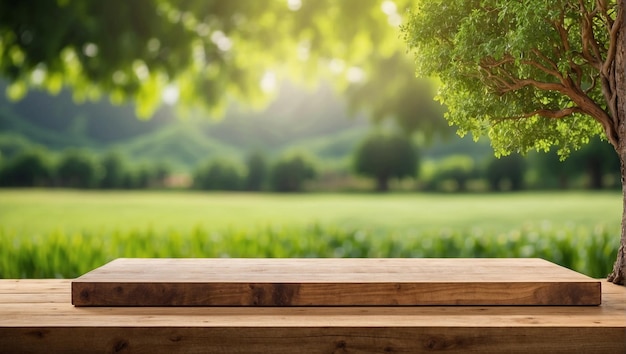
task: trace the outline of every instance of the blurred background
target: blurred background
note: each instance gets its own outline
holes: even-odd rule
[[[398,30],[411,1],[369,0],[182,1],[152,0],[89,2],[43,1],[4,1],[0,6],[0,90],[6,93],[0,99],[0,277],[75,277],[116,257],[542,257],[599,278],[607,275],[615,255],[621,208],[619,162],[610,144],[597,138],[562,162],[555,152],[495,157],[487,138],[460,137],[444,118],[446,108],[436,100],[437,80],[415,78],[413,61]]]

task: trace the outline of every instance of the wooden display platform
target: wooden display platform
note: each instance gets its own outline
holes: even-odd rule
[[[76,306],[339,306],[442,305],[599,305],[601,301],[601,287],[598,281],[541,259],[319,259],[117,259],[72,281],[72,303]]]
[[[51,279],[47,280],[0,280],[0,353],[253,353],[414,353],[438,351],[449,353],[626,353],[626,288],[601,281],[603,299],[600,306],[500,306],[336,307],[75,307],[70,302],[71,280]]]

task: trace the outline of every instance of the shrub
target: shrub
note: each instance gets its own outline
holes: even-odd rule
[[[376,179],[377,185],[377,190],[383,192],[388,190],[388,184],[390,179],[396,178],[400,179],[404,177],[415,177],[418,165],[417,153],[415,148],[409,138],[403,135],[397,134],[390,135],[378,133],[373,134],[366,138],[356,150],[354,160],[354,167],[356,172],[362,175]]]
[[[271,173],[271,183],[273,190],[281,192],[293,192],[302,191],[306,181],[313,179],[316,175],[316,170],[312,162],[303,156],[295,154],[289,157],[285,157],[278,161],[273,167]]]
[[[102,168],[95,160],[92,155],[84,150],[70,149],[64,152],[57,167],[56,176],[60,185],[64,187],[77,188],[89,188],[97,186],[99,180],[102,175]]]
[[[52,170],[49,158],[43,150],[35,149],[23,151],[4,163],[0,168],[0,185],[14,187],[28,187],[45,186],[50,185],[52,176]]]
[[[195,188],[205,190],[239,190],[242,188],[243,178],[240,167],[230,161],[217,159],[209,162],[199,167],[194,173],[193,182]]]

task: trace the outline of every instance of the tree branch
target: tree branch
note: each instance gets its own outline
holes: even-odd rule
[[[588,95],[589,93],[590,92],[594,90],[597,84],[597,80],[599,76],[598,74],[594,75],[590,75],[591,80],[591,84],[590,87],[582,91]]]
[[[558,92],[570,101],[570,107],[559,109],[540,108],[509,119],[520,119],[535,116],[540,116],[552,119],[560,119],[576,113],[589,115],[603,126],[611,143],[616,141],[616,124],[612,108],[606,109],[589,97],[596,87],[599,77],[609,107],[616,102],[614,84],[611,79],[615,69],[615,59],[618,33],[625,24],[612,20],[609,35],[610,41],[607,47],[597,41],[600,26],[598,21],[608,21],[612,16],[609,3],[605,0],[597,0],[591,10],[584,0],[579,0],[577,4],[573,4],[572,11],[579,11],[582,53],[572,51],[579,45],[572,45],[570,29],[576,24],[568,24],[566,10],[562,9],[560,17],[551,23],[559,39],[552,49],[556,51],[554,58],[564,57],[569,67],[560,68],[557,60],[536,48],[525,58],[517,59],[508,53],[498,60],[492,57],[483,58],[479,64],[485,81],[497,94],[504,95],[530,86],[536,90]],[[591,69],[591,87],[583,89],[585,71],[583,65],[576,63],[580,58],[596,70]],[[539,71],[547,76],[537,75],[526,77],[520,77],[524,67]],[[623,15],[624,8],[617,7],[616,11]]]
[[[575,106],[562,109],[555,110],[545,109],[539,109],[526,113],[516,116],[504,117],[496,119],[496,124],[502,122],[512,120],[521,120],[529,118],[534,116],[538,116],[549,119],[562,119],[567,117],[575,113],[579,113],[583,114],[586,112],[579,107]]]
[[[503,92],[505,93],[521,89],[522,87],[532,86],[541,90],[551,91],[555,91],[563,93],[567,93],[567,88],[563,85],[559,83],[544,82],[532,79],[521,79],[511,83]]]
[[[596,15],[597,9],[591,12],[589,12],[585,6],[583,1],[579,0],[579,10],[581,14],[581,20],[580,27],[581,25],[582,49],[582,56],[587,62],[598,70],[602,70],[602,66],[604,62],[602,57],[600,45],[595,38],[593,28],[593,19]]]
[[[556,91],[565,93],[567,89],[563,84],[559,83],[544,82],[537,80],[527,78],[525,79],[519,78],[515,76],[502,65],[513,61],[509,55],[508,57],[498,61],[490,57],[486,58],[481,62],[480,66],[487,75],[487,77],[491,83],[495,87],[499,94],[505,94],[509,92],[515,91],[527,86],[533,86],[539,89],[544,90]],[[528,65],[534,66],[545,72],[553,73],[554,71],[544,67],[538,63],[531,61],[523,61]],[[562,79],[559,73],[555,73]]]
[[[553,62],[553,61],[538,50],[533,48],[532,53],[534,54],[540,59],[548,63],[551,68],[545,67],[547,66],[542,65],[537,61],[523,60],[522,63],[527,65],[532,66],[544,72],[545,73],[553,76],[561,81],[563,80],[563,75],[559,71],[557,64]]]
[[[575,106],[576,107],[570,107],[558,110],[540,109],[524,114],[519,118],[528,118],[533,116],[538,115],[545,118],[556,119],[561,119],[571,115],[575,113],[585,113],[583,109],[579,107]]]
[[[610,67],[614,61],[617,45],[617,36],[622,25],[623,25],[621,21],[613,21],[609,34],[609,46],[606,58],[603,64],[601,69],[603,74],[608,75]],[[621,14],[625,10],[620,7],[616,18],[621,18]]]
[[[505,58],[498,61],[492,58],[485,58],[480,65],[481,68],[486,75],[485,79],[488,81],[488,85],[495,89],[498,94],[502,95],[519,90],[525,87],[531,86],[539,90],[558,92],[569,98],[575,106],[557,110],[541,109],[520,115],[518,118],[522,118],[538,115],[550,118],[562,118],[574,113],[583,113],[589,115],[601,124],[607,132],[607,136],[611,142],[614,142],[614,135],[609,133],[612,131],[614,123],[610,115],[592,99],[588,95],[569,75],[565,77],[559,74],[557,78],[560,82],[548,82],[527,78],[519,78],[512,74],[512,68],[508,64],[515,61],[510,58]],[[548,72],[553,71],[548,68],[543,68]],[[538,66],[543,66],[535,62]]]
[[[596,2],[596,6],[599,11],[604,19],[606,24],[607,30],[607,31],[611,31],[615,21],[613,20],[609,14],[609,9],[606,0],[597,0]]]
[[[559,35],[560,41],[560,47],[557,43],[554,48],[554,53],[555,57],[559,57],[564,53],[570,52],[575,55],[567,55],[568,64],[571,70],[576,76],[576,82],[578,86],[582,86],[583,75],[583,71],[580,65],[575,62],[573,58],[576,54],[581,55],[572,51],[571,50],[571,45],[569,39],[571,24],[568,26],[565,25],[565,9],[561,10],[558,20],[552,21],[552,25]],[[553,64],[557,71],[556,65]],[[562,77],[560,77],[561,81]]]

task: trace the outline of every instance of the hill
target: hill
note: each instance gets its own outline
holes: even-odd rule
[[[286,83],[282,87],[275,100],[261,110],[255,110],[233,104],[222,118],[197,114],[191,117],[180,118],[174,107],[164,106],[149,120],[137,119],[133,104],[116,106],[103,99],[96,102],[75,103],[70,91],[63,91],[55,96],[33,90],[22,100],[13,102],[0,95],[0,150],[6,156],[33,143],[58,152],[70,147],[86,148],[98,153],[113,149],[122,153],[135,162],[166,162],[178,171],[189,171],[202,161],[218,156],[241,159],[252,151],[262,151],[274,157],[287,151],[304,151],[326,166],[347,168],[349,158],[358,143],[372,127],[364,116],[348,116],[346,104],[327,86],[321,85],[312,91]],[[423,151],[427,157],[438,158],[461,150],[481,157],[491,153],[487,144],[474,144],[470,139],[451,138],[447,141],[438,141]],[[7,86],[0,82],[0,91]]]
[[[140,120],[135,116],[133,104],[117,106],[111,104],[105,99],[95,102],[74,103],[70,91],[63,91],[55,97],[43,92],[32,91],[22,100],[14,102],[0,96],[0,140],[5,154],[33,143],[57,151],[72,147],[86,148],[98,153],[114,148],[136,161],[166,161],[180,169],[188,170],[200,161],[216,156],[242,157],[253,150],[262,150],[274,155],[307,141],[320,140],[332,143],[334,134],[340,136],[354,129],[363,132],[369,125],[363,117],[347,118],[345,104],[335,97],[327,86],[322,86],[311,92],[286,84],[276,100],[263,109],[257,111],[233,105],[222,118],[202,116],[179,118],[175,108],[165,105],[150,120]],[[331,149],[323,152],[321,157],[333,157]],[[339,154],[351,153],[349,148],[335,150]],[[355,144],[360,137],[352,133]],[[0,85],[1,90],[7,85]]]

